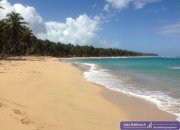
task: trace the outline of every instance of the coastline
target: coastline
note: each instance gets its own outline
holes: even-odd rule
[[[0,90],[0,129],[7,130],[48,130],[60,130],[58,129],[69,130],[75,129],[82,130],[86,129],[89,130],[102,130],[119,129],[119,125],[120,121],[143,120],[169,120],[167,121],[175,120],[175,116],[160,110],[153,104],[137,98],[128,96],[123,94],[111,91],[99,85],[87,81],[82,75],[83,71],[69,63],[65,62],[59,62],[59,58],[45,57],[25,57],[20,60],[14,60],[0,61],[0,83],[1,81]]]
[[[143,99],[136,97],[121,93],[106,89],[105,87],[104,90],[103,89],[102,94],[106,99],[115,103],[122,107],[123,105],[123,109],[125,109],[128,114],[129,117],[131,121],[177,121],[176,118],[177,118],[176,116],[164,111],[160,110],[156,105],[151,102],[144,99]]]
[[[62,60],[66,60],[71,59],[69,60],[74,59],[100,59],[113,58],[145,58],[158,57],[162,57],[160,56],[109,56],[107,57],[71,57],[63,58],[59,58]]]
[[[94,84],[86,81],[81,74],[82,72],[73,66],[69,63],[59,62],[57,58],[47,57],[25,57],[24,60],[16,60],[0,61],[0,83],[1,81],[0,90],[0,129],[7,130],[25,130],[60,130],[58,129],[66,130],[70,130],[74,129],[83,130],[85,129],[90,130],[98,130],[102,129],[105,130],[116,129],[118,130],[120,121],[125,120],[129,120],[128,114],[126,112],[123,108],[118,106],[112,102],[106,99],[101,95],[102,89]]]
[[[143,121],[141,120],[148,121],[177,121],[177,116],[173,114],[158,108],[157,104],[149,100],[147,100],[138,96],[136,96],[121,92],[117,91],[115,91],[112,89],[110,89],[103,85],[98,83],[95,83],[93,80],[93,83],[99,86],[103,89],[102,94],[106,99],[117,104],[122,107],[127,111],[128,111],[130,119],[133,121]],[[84,64],[72,63],[75,67],[77,67],[83,72],[82,76],[84,76],[84,72],[86,72],[88,71],[90,67],[87,67],[85,63],[85,66]],[[90,82],[92,82],[90,79],[89,83]],[[86,76],[83,78],[87,78]],[[131,104],[133,105],[128,105]]]

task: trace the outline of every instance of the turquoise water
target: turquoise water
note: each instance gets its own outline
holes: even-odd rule
[[[140,57],[138,58],[113,58],[85,59],[81,59],[71,60],[71,62],[75,62],[79,64],[90,66],[90,69],[84,72],[84,75],[87,80],[103,85],[108,88],[112,90],[121,92],[142,98],[152,102],[157,105],[159,109],[166,111],[177,116],[179,121],[180,115],[180,58],[176,58],[154,57]]]

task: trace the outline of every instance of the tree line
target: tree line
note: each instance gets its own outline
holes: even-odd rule
[[[64,44],[60,42],[56,43],[48,40],[42,40],[37,38],[28,27],[28,23],[24,22],[24,18],[18,13],[13,12],[8,14],[7,14],[6,18],[0,20],[0,56],[2,59],[6,57],[13,56],[26,56],[30,55],[45,56],[66,57],[86,57],[115,56],[145,56],[143,55],[149,56],[151,55],[155,56],[156,54],[147,53],[143,53],[130,51],[120,49],[112,48],[96,48],[92,46],[85,45],[83,46],[70,44]],[[4,8],[2,7],[0,6],[0,8]]]

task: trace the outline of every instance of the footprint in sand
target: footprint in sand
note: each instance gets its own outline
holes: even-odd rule
[[[21,118],[21,123],[27,125],[33,122],[31,120],[27,118],[23,118],[22,120]],[[17,109],[13,109],[14,113],[20,115],[22,115],[22,112],[21,111]]]
[[[7,105],[3,103],[0,103],[0,108],[8,107],[7,106]]]
[[[27,125],[28,125],[33,122],[29,119],[27,118],[23,118],[25,119],[21,119],[21,123]]]
[[[0,102],[0,108],[4,107],[3,106],[2,102],[1,104]]]
[[[37,130],[42,130],[44,127],[41,126],[36,129]]]
[[[20,110],[16,109],[13,110],[15,114],[22,114],[22,112]]]
[[[17,109],[13,109],[13,112],[18,115],[20,116],[20,122],[24,125],[32,125],[33,124],[38,127],[37,128],[36,130],[41,130],[45,127],[41,126],[38,122],[32,120],[24,115],[24,112],[20,111],[22,110]]]

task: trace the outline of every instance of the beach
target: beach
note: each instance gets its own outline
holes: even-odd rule
[[[153,104],[144,100],[123,94],[111,91],[103,87],[88,81],[84,78],[81,70],[70,63],[61,61],[57,58],[47,57],[24,57],[20,60],[10,60],[0,61],[0,126],[0,130],[72,130],[119,130],[120,121],[142,120],[175,121],[176,117],[166,112],[161,111]]]

